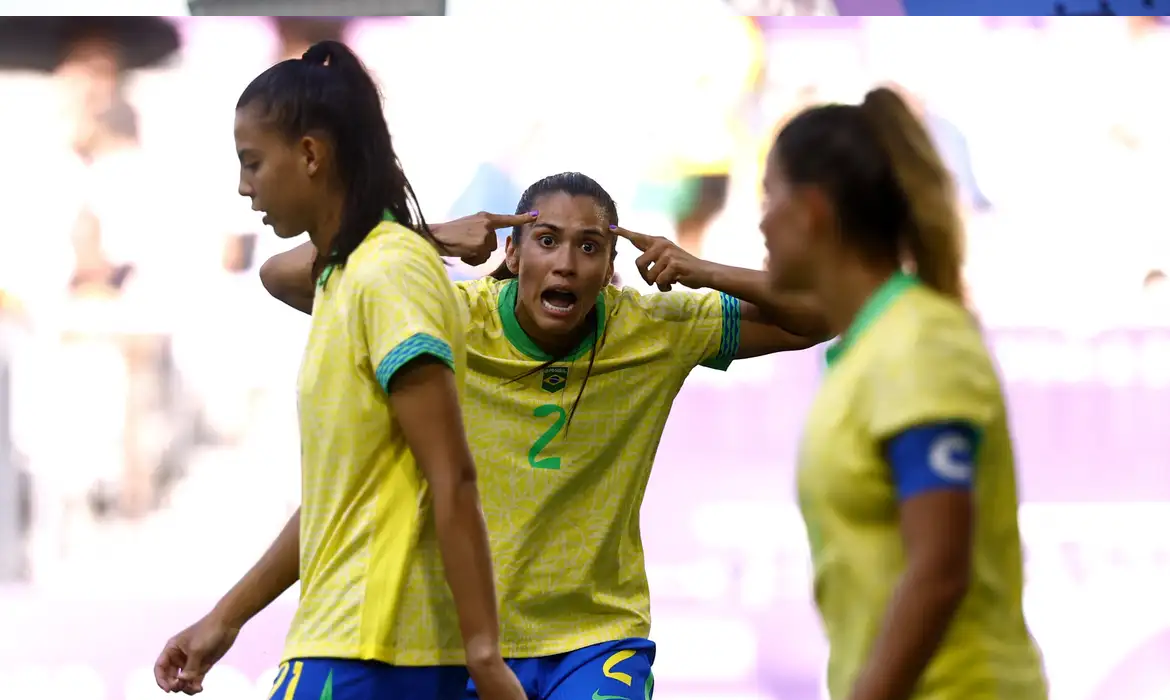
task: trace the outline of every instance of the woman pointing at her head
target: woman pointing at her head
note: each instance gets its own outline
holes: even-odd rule
[[[689,374],[700,365],[724,370],[734,359],[805,348],[823,339],[820,315],[798,294],[770,292],[765,273],[716,265],[696,258],[666,240],[621,230],[616,206],[610,194],[593,179],[572,171],[543,178],[524,191],[513,217],[483,214],[435,227],[436,235],[452,253],[482,258],[496,239],[493,227],[512,224],[504,263],[488,278],[455,284],[456,296],[467,315],[468,376],[464,405],[469,442],[476,460],[500,592],[501,648],[531,699],[556,700],[602,697],[642,700],[653,692],[649,587],[640,532],[640,508],[671,405]],[[272,294],[305,312],[319,313],[320,297],[310,297],[314,251],[303,246],[270,259],[260,271]],[[637,265],[647,281],[665,288],[673,284],[706,289],[644,294],[610,285],[618,236],[628,237],[642,252]],[[470,692],[487,698],[486,689],[475,683]]]

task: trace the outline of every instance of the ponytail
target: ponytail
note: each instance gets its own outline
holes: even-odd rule
[[[907,219],[901,234],[903,250],[910,255],[919,278],[928,286],[945,295],[961,301],[963,297],[962,266],[962,224],[957,209],[953,181],[924,126],[912,113],[902,98],[888,88],[878,88],[867,93],[860,108],[886,155],[893,175],[905,198]]]
[[[274,65],[254,79],[242,93],[237,103],[237,110],[253,105],[289,138],[296,138],[314,131],[324,132],[332,142],[336,171],[345,188],[345,199],[339,229],[330,250],[318,255],[314,264],[314,278],[319,277],[327,266],[342,265],[389,211],[398,223],[415,231],[440,249],[430,232],[392,143],[383,112],[381,95],[376,83],[358,57],[344,43],[326,40],[315,43],[298,59],[290,59]]]
[[[495,270],[490,273],[490,277],[500,281],[513,279],[517,278],[517,274],[511,271],[507,264],[507,260],[503,260]]]

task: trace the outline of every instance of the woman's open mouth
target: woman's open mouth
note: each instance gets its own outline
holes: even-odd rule
[[[550,314],[560,316],[567,316],[574,310],[577,300],[576,294],[565,289],[551,288],[541,293],[541,303],[544,310]]]

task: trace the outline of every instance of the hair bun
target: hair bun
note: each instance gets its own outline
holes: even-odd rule
[[[312,64],[325,65],[332,62],[333,54],[330,44],[332,42],[322,41],[314,44],[302,55],[301,60]]]

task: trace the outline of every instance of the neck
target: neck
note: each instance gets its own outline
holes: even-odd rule
[[[515,310],[516,319],[520,327],[531,340],[543,351],[553,357],[563,357],[572,353],[596,326],[594,312],[587,314],[583,323],[570,333],[560,337],[551,337],[541,331],[522,303],[517,298]]]
[[[308,231],[309,238],[320,255],[328,255],[332,252],[335,240],[340,229],[343,207],[343,201],[341,197],[333,196],[322,209]]]
[[[847,259],[837,262],[829,274],[821,276],[822,282],[816,292],[822,303],[832,336],[838,336],[847,331],[854,321],[862,307],[887,280],[898,271],[895,264],[879,265],[864,261],[856,255],[850,254]]]

